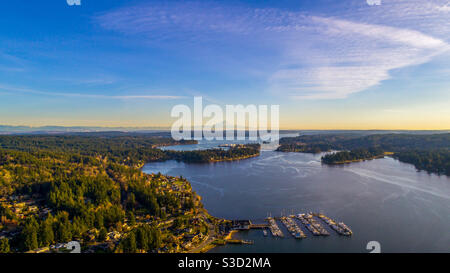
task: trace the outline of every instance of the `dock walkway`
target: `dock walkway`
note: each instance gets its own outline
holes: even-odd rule
[[[352,232],[350,228],[342,222],[337,222],[321,213],[317,214],[314,215],[318,217],[321,219],[340,235],[349,236],[353,235],[352,234]]]
[[[277,224],[274,218],[270,217],[269,217],[265,219],[267,220],[269,224],[269,228],[273,236],[278,237],[284,237],[284,235]]]
[[[288,217],[281,217],[281,220],[293,237],[297,238],[295,239],[300,239],[305,238],[307,237],[303,231],[292,218],[292,216]]]

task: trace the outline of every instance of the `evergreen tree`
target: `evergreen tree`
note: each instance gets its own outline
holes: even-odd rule
[[[23,245],[26,250],[33,250],[39,248],[37,232],[38,233],[39,226],[35,218],[31,217],[27,222],[24,227],[22,231],[22,233]]]
[[[95,228],[100,229],[103,227],[104,227],[104,219],[103,215],[101,211],[98,211],[95,215],[95,223],[94,221]]]
[[[136,229],[136,236],[137,248],[140,249],[147,250],[148,248],[148,239],[149,241],[148,235],[149,235],[143,225]]]
[[[134,194],[134,193],[131,192],[128,196],[127,199],[127,208],[130,210],[134,210],[136,203],[136,198]]]
[[[104,242],[107,238],[107,231],[105,227],[102,227],[100,230],[98,237],[98,241],[100,242]]]
[[[54,239],[54,235],[52,225],[52,219],[50,218],[45,219],[47,220],[42,221],[40,226],[39,233],[39,243],[40,247],[44,247],[48,246],[53,243]]]
[[[135,236],[134,232],[131,232],[125,239],[123,242],[123,251],[126,253],[136,253],[137,249],[136,237]]]
[[[71,224],[68,218],[68,213],[64,211],[59,213],[58,214],[56,218],[57,220],[54,226],[55,235],[56,241],[61,242],[68,242],[72,240],[72,229]]]
[[[7,238],[4,238],[0,239],[0,253],[8,253],[10,252],[10,248],[9,241]]]
[[[133,212],[131,211],[128,212],[128,217],[127,217],[129,221],[129,225],[132,226],[134,226],[136,224],[136,220]]]

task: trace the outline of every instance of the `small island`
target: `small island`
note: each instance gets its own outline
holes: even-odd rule
[[[297,143],[294,143],[290,144],[281,144],[276,150],[276,151],[285,152],[294,152],[307,153],[311,153],[315,154],[323,152],[328,152],[332,150],[330,145],[324,144],[317,144]]]
[[[380,149],[356,149],[351,151],[341,151],[324,155],[321,159],[322,163],[331,165],[336,164],[343,164],[348,163],[357,162],[379,158],[383,158],[387,154],[391,153],[386,153]]]
[[[255,157],[260,155],[260,151],[261,147],[260,144],[238,144],[240,145],[227,146],[228,149],[215,148],[211,149],[204,150],[186,151],[174,151],[166,150],[165,152],[168,158],[188,163],[209,163],[214,162],[229,161],[240,160]]]

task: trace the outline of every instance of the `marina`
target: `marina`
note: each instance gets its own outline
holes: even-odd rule
[[[269,228],[271,232],[274,237],[284,237],[284,235],[277,224],[274,218],[270,217],[269,217],[265,219],[267,220],[269,224]]]
[[[301,214],[297,215],[297,217],[307,228],[309,230],[316,236],[329,236],[330,234],[314,217],[312,213],[307,213],[309,214]]]
[[[308,230],[315,236],[319,236],[320,234],[320,233],[310,222],[306,217],[305,214],[298,214],[297,217]]]
[[[300,227],[295,222],[291,216],[287,217],[281,217],[281,221],[291,234],[294,238],[298,239],[302,239],[307,237]]]
[[[180,175],[194,181],[193,188],[204,198],[205,206],[212,215],[226,219],[251,219],[253,224],[266,224],[267,236],[263,235],[263,229],[252,229],[233,232],[233,239],[254,240],[254,245],[229,244],[215,248],[209,252],[281,252],[285,251],[294,252],[366,252],[365,244],[375,238],[381,241],[402,240],[405,244],[396,246],[386,244],[383,250],[393,252],[406,250],[411,251],[448,251],[448,245],[442,241],[442,234],[446,234],[450,220],[442,218],[436,219],[439,224],[432,227],[422,218],[411,214],[408,208],[394,206],[395,201],[381,204],[380,200],[392,194],[403,193],[395,185],[383,182],[389,177],[393,182],[397,176],[407,177],[409,182],[397,181],[401,187],[407,187],[412,184],[418,187],[425,183],[437,194],[448,196],[450,190],[448,178],[427,175],[412,171],[410,166],[389,158],[358,163],[344,167],[325,167],[320,164],[320,156],[301,153],[281,153],[266,151],[259,157],[246,161],[219,163],[212,165],[189,165],[177,161],[155,162],[146,165],[145,171],[151,173],[163,172],[173,176]],[[285,216],[308,212],[321,213],[338,222],[344,222],[354,233],[350,236],[340,235],[319,217],[313,216],[330,234],[330,236],[314,236],[298,219],[294,219],[308,237],[300,240],[293,237],[278,219],[282,212]],[[420,200],[428,200],[440,208],[438,212],[443,215],[448,215],[450,210],[448,199],[444,199],[414,190],[417,200],[411,201],[414,205],[417,213],[424,215],[432,213]],[[282,238],[273,237],[265,218],[271,214],[286,237]],[[367,190],[367,199],[349,199],[349,192],[357,194]],[[275,184],[271,176],[275,172],[279,177],[279,181]],[[363,173],[367,185],[359,182]],[[206,148],[213,145],[200,143]],[[294,173],[297,168],[301,175]],[[418,240],[422,241],[419,248]],[[402,227],[400,233],[397,227]],[[280,188],[287,189],[279,192]]]
[[[342,222],[337,222],[332,219],[321,213],[317,213],[319,214],[314,214],[321,219],[326,223],[334,230],[340,235],[346,236],[350,236],[353,234],[350,228]]]
[[[269,236],[268,229],[273,237],[284,237],[284,234],[276,221],[280,221],[283,225],[292,236],[297,239],[301,239],[308,238],[301,226],[301,225],[315,236],[330,236],[330,232],[320,223],[319,218],[321,220],[340,235],[347,236],[352,236],[352,231],[345,223],[336,221],[321,213],[316,213],[311,212],[307,213],[302,213],[294,215],[294,214],[288,216],[274,217],[268,216],[270,217],[265,218],[266,224],[254,224],[249,220],[233,220],[233,229],[239,230],[262,229],[264,237]]]

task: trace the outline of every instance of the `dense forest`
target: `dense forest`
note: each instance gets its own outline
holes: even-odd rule
[[[190,163],[204,163],[220,161],[243,159],[260,155],[260,144],[246,144],[240,146],[234,147],[230,147],[226,149],[217,148],[205,150],[185,151],[165,151],[165,153],[168,158]]]
[[[418,170],[425,170],[432,173],[443,174],[450,176],[450,153],[449,149],[442,149],[440,150],[420,150],[404,151],[395,153],[394,157],[403,162],[409,163],[414,165]]]
[[[8,236],[0,236],[0,252],[33,250],[61,242],[67,242],[73,240],[88,242],[93,244],[105,242],[108,237],[117,233],[123,237],[117,245],[109,250],[118,252],[159,251],[164,240],[174,241],[161,235],[160,230],[155,224],[157,219],[164,219],[182,216],[188,212],[192,213],[202,208],[199,197],[184,178],[170,177],[159,174],[146,175],[139,169],[145,162],[173,159],[188,162],[207,162],[239,159],[259,155],[259,145],[246,145],[225,150],[217,149],[202,151],[177,152],[159,150],[158,146],[189,144],[193,142],[187,141],[176,142],[169,138],[154,137],[150,135],[131,135],[107,136],[101,135],[42,135],[0,136],[0,235],[4,234]]]
[[[286,152],[292,152],[313,153],[318,153],[322,152],[331,151],[333,147],[329,144],[325,143],[318,143],[308,144],[300,143],[302,144],[292,143],[287,143],[285,144],[281,144],[277,149],[277,151]]]
[[[194,140],[187,140],[175,141],[171,138],[165,137],[156,137],[152,134],[135,133],[128,135],[102,134],[104,133],[91,134],[67,135],[40,135],[0,136],[0,148],[29,152],[38,151],[49,151],[59,153],[71,153],[74,161],[87,160],[87,156],[105,159],[115,163],[124,164],[130,166],[141,166],[147,162],[171,160],[171,159],[186,162],[203,163],[227,160],[240,159],[259,155],[260,148],[259,144],[249,144],[237,147],[232,147],[228,150],[220,149],[215,149],[188,151],[174,151],[168,150],[164,151],[158,148],[162,146],[192,144],[198,143]]]
[[[384,156],[384,151],[378,148],[373,148],[367,149],[359,148],[361,149],[356,149],[349,151],[342,151],[334,153],[327,154],[322,157],[322,162],[326,164],[337,164],[353,162],[372,159]]]
[[[116,231],[121,231],[125,221],[129,223],[134,221],[134,213],[149,215],[153,217],[165,217],[166,213],[176,215],[181,207],[190,208],[194,207],[195,193],[188,191],[183,193],[184,200],[189,200],[182,203],[179,196],[158,191],[160,177],[143,174],[139,169],[98,158],[87,156],[80,157],[76,154],[44,151],[25,152],[0,149],[0,195],[5,197],[26,195],[31,197],[27,202],[35,203],[40,209],[36,215],[31,214],[22,220],[6,206],[0,206],[0,215],[10,222],[18,222],[20,232],[11,239],[10,243],[14,249],[25,251],[47,246],[55,242],[67,242],[73,240],[89,241],[93,233],[100,242],[104,240],[107,232]],[[157,249],[159,240],[157,228],[150,227],[149,233],[154,234],[150,242],[145,243],[148,249]],[[42,213],[42,207],[47,207],[50,213],[44,217],[39,217]]]
[[[431,173],[450,175],[450,133],[443,133],[439,134],[376,134],[363,136],[356,134],[334,134],[312,135],[304,135],[296,137],[281,138],[278,151],[285,152],[304,152],[313,153],[328,152],[334,150],[339,150],[344,152],[339,152],[334,155],[324,157],[323,163],[326,163],[353,160],[360,160],[358,149],[377,149],[386,152],[393,153],[393,157],[403,162],[414,164],[418,170],[424,170]],[[366,153],[366,159],[375,157]]]

